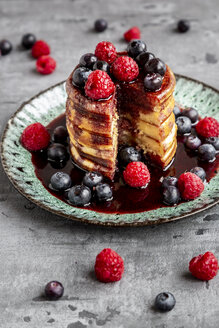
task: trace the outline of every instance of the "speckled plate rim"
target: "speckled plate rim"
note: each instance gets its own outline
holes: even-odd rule
[[[99,225],[120,227],[141,226],[154,225],[174,221],[191,216],[191,215],[196,214],[214,206],[219,203],[219,194],[209,199],[209,203],[206,203],[206,199],[199,208],[192,209],[182,214],[169,217],[165,218],[166,217],[160,218],[158,212],[153,219],[148,219],[146,215],[150,212],[155,212],[160,210],[164,208],[154,210],[147,212],[134,213],[126,214],[109,214],[98,212],[93,211],[86,209],[80,209],[75,207],[69,206],[77,212],[73,214],[67,214],[60,210],[54,209],[40,201],[36,200],[33,196],[26,192],[24,188],[16,181],[10,171],[11,167],[8,163],[5,154],[4,147],[5,141],[7,137],[7,133],[11,125],[18,114],[23,110],[25,106],[29,104],[40,96],[56,88],[65,84],[65,81],[62,81],[42,91],[22,104],[17,110],[11,117],[8,121],[3,133],[1,143],[1,153],[2,165],[5,172],[14,187],[25,197],[40,207],[48,211],[60,216],[77,221],[86,223]],[[193,82],[196,84],[201,85],[203,89],[208,89],[215,93],[219,95],[219,90],[208,85],[195,79],[178,74],[175,74],[177,81],[181,79],[184,80]],[[136,216],[145,217],[144,221],[126,222],[126,218],[131,215],[132,217]],[[93,212],[97,218],[86,218],[87,215]],[[98,220],[98,216],[104,216],[108,218],[103,221]],[[120,218],[119,222],[114,222],[116,221],[111,219],[115,217]],[[51,194],[41,185],[45,190],[51,197]],[[174,212],[175,207],[171,207],[172,212]],[[65,203],[59,200],[59,202]],[[214,177],[211,181],[215,179]],[[178,208],[181,204],[177,206]],[[191,203],[196,201],[192,201]]]

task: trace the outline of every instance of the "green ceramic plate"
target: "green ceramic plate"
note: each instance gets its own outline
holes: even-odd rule
[[[22,147],[19,142],[20,135],[25,127],[32,123],[37,121],[45,125],[65,111],[66,92],[65,91],[65,83],[61,82],[37,95],[21,106],[10,119],[4,131],[1,148],[2,163],[5,171],[15,188],[27,198],[41,207],[49,211],[64,217],[89,223],[118,226],[122,226],[149,225],[171,221],[185,217],[203,210],[216,204],[219,200],[219,173],[214,177],[206,187],[201,196],[193,201],[183,203],[175,207],[165,207],[146,212],[125,214],[108,214],[100,213],[90,210],[76,208],[69,205],[53,196],[44,188],[42,184],[35,175],[33,166],[31,160],[31,154]],[[175,93],[175,97],[176,101],[184,106],[190,106],[198,108],[201,116],[212,116],[219,120],[219,91],[216,90],[202,83],[189,78],[177,75],[177,81]]]

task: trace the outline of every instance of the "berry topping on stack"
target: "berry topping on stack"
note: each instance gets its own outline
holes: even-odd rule
[[[115,78],[121,81],[129,82],[134,80],[138,76],[139,72],[139,69],[137,64],[131,57],[125,56],[121,56],[116,59],[112,66],[112,72]]]
[[[72,81],[76,86],[80,87],[84,87],[86,82],[88,78],[88,77],[92,71],[89,69],[85,67],[79,67],[73,72]]]
[[[85,85],[85,92],[87,96],[94,100],[105,99],[111,96],[115,89],[115,86],[108,74],[105,72],[100,70],[96,70],[89,74],[89,75]]]
[[[143,41],[139,40],[133,40],[128,44],[127,51],[129,56],[135,58],[143,52],[146,52],[147,48],[145,43]]]
[[[95,55],[98,59],[99,60],[105,61],[110,64],[116,59],[117,55],[116,49],[114,45],[110,42],[106,41],[101,41],[103,42],[98,43],[95,50]]]
[[[90,53],[85,53],[87,54],[82,55],[79,62],[80,66],[85,67],[91,69],[93,69],[94,64],[97,62],[97,58],[94,54]]]

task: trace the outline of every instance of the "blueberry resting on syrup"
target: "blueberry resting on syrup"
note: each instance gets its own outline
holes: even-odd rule
[[[175,186],[176,188],[178,181],[178,179],[176,177],[172,176],[168,176],[164,178],[162,182],[162,187],[164,188],[168,188],[170,186]]]
[[[62,126],[57,126],[54,130],[53,134],[53,138],[54,142],[59,143],[65,143],[67,139],[68,135],[68,133],[66,127]]]
[[[84,206],[89,204],[92,196],[91,191],[87,186],[81,185],[75,185],[69,190],[68,195],[69,202],[73,205],[78,206]]]
[[[184,116],[179,116],[176,120],[177,128],[177,132],[180,136],[181,135],[187,134],[191,132],[191,121],[188,117]]]
[[[184,109],[182,112],[182,116],[186,116],[190,119],[193,124],[197,122],[198,120],[198,111],[194,108],[186,108],[188,109]]]
[[[2,56],[6,55],[10,53],[12,49],[12,45],[10,41],[6,40],[1,40],[0,43],[0,52]]]
[[[153,58],[146,63],[144,67],[144,71],[146,74],[151,73],[157,73],[161,75],[163,77],[165,74],[166,70],[166,66],[164,62],[161,59],[157,58]]]
[[[210,138],[206,138],[205,143],[213,145],[217,152],[218,150],[219,152],[219,138],[217,137],[208,137]]]
[[[105,201],[111,200],[113,195],[111,187],[106,183],[101,183],[97,185],[95,189],[95,193],[98,201],[102,202]]]
[[[162,84],[162,76],[160,74],[156,73],[149,73],[145,76],[144,81],[144,86],[147,91],[149,91],[153,92],[157,91],[161,88]]]
[[[83,180],[83,184],[89,187],[89,188],[93,188],[94,187],[101,182],[102,182],[103,178],[102,174],[98,172],[87,172],[84,177]]]
[[[201,140],[198,137],[198,136],[192,134],[188,136],[185,144],[187,148],[189,148],[191,150],[197,150],[201,144]]]
[[[177,24],[177,28],[180,33],[184,33],[188,31],[190,28],[190,23],[189,21],[184,19],[185,20],[179,20]]]
[[[140,67],[144,67],[145,64],[150,60],[154,58],[155,58],[154,54],[153,54],[149,52],[144,52],[140,53],[136,58],[136,61],[139,66]]]
[[[164,189],[163,194],[163,202],[168,205],[175,205],[179,202],[180,198],[180,193],[178,189],[174,186],[171,186],[171,185]]]
[[[119,153],[119,159],[124,166],[127,166],[130,162],[134,162],[141,161],[141,154],[136,148],[132,147],[125,147],[121,149]]]
[[[45,296],[50,300],[56,300],[63,296],[64,291],[64,287],[63,286],[60,282],[56,281],[52,281],[48,283],[45,288]]]
[[[176,301],[174,295],[168,292],[165,292],[158,294],[155,300],[155,307],[159,310],[163,312],[169,311],[172,310],[176,303]]]
[[[72,81],[76,86],[80,87],[84,87],[89,75],[89,74],[93,71],[88,68],[84,67],[78,67],[74,72],[72,77]]]
[[[105,71],[109,76],[110,72],[110,67],[108,63],[107,62],[98,60],[98,62],[97,60],[93,67],[93,70],[100,70]]]
[[[104,19],[99,19],[95,21],[94,25],[94,29],[98,32],[102,32],[107,29],[108,24],[106,20]]]
[[[21,41],[21,45],[22,43],[23,48],[27,49],[31,49],[35,43],[36,42],[36,38],[34,34],[29,33],[24,35],[23,36]]]
[[[53,174],[50,180],[51,185],[53,189],[60,191],[62,191],[66,190],[71,187],[71,183],[72,183],[70,176],[66,173],[62,172],[55,172],[57,173]]]
[[[200,159],[204,161],[213,161],[215,159],[216,151],[213,145],[209,144],[205,144],[201,145],[198,149],[198,154]]]
[[[205,181],[206,177],[206,173],[204,169],[201,167],[195,167],[191,169],[190,172],[195,174],[203,181]]]
[[[180,108],[176,105],[175,104],[173,111],[173,112],[175,116],[176,119],[178,117],[182,114]]]
[[[49,161],[52,161],[59,162],[67,160],[68,156],[68,153],[64,145],[58,143],[54,143],[49,146],[47,150],[47,157]]]
[[[93,69],[93,65],[96,63],[97,59],[97,58],[94,54],[90,53],[85,53],[87,54],[82,55],[79,62],[80,66],[85,67],[91,69]]]
[[[139,40],[131,40],[133,41],[129,42],[127,49],[128,55],[131,57],[136,58],[140,53],[145,52],[146,52],[147,48],[145,43],[143,41]]]

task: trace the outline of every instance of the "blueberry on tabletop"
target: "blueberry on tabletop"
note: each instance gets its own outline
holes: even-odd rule
[[[173,112],[175,116],[176,119],[178,117],[182,114],[180,108],[176,105],[175,104],[173,111]]]
[[[6,55],[10,53],[12,49],[12,45],[10,41],[6,40],[1,40],[0,43],[0,48],[1,54],[2,56]]]
[[[185,20],[179,20],[177,24],[177,28],[179,32],[183,33],[187,32],[190,28],[190,23],[189,21],[184,19]]]
[[[176,303],[176,301],[174,295],[168,292],[165,292],[158,294],[155,300],[155,307],[159,310],[164,312],[169,311],[173,309]]]
[[[189,148],[191,150],[197,150],[201,144],[201,140],[195,135],[192,134],[188,136],[186,140],[186,144],[185,142],[187,148]]]
[[[104,19],[99,19],[95,21],[94,25],[94,29],[98,32],[102,32],[107,29],[108,24],[106,20]]]
[[[62,126],[57,126],[54,130],[53,134],[53,138],[54,142],[59,143],[65,143],[67,139],[68,135],[68,131],[67,131],[66,127]]]
[[[52,281],[48,283],[45,288],[45,296],[50,300],[56,300],[63,296],[64,291],[64,287],[63,286],[60,282],[56,281]]]
[[[51,185],[53,189],[60,191],[62,191],[66,190],[71,187],[71,180],[70,176],[66,173],[62,172],[55,172],[57,173],[53,174],[50,180]]]
[[[204,169],[201,167],[195,167],[191,169],[190,172],[195,174],[203,181],[205,181],[206,177],[206,173]]]
[[[193,124],[197,122],[198,120],[198,111],[194,108],[186,108],[188,109],[184,109],[182,112],[182,116],[187,116],[189,119],[190,117],[190,119]]]
[[[65,161],[67,159],[68,155],[68,153],[64,145],[58,143],[54,143],[50,145],[47,150],[47,157],[49,161],[53,161],[58,162]]]
[[[84,177],[83,180],[83,184],[89,187],[90,188],[92,188],[101,182],[102,182],[103,178],[102,174],[98,172],[87,172]]]
[[[129,42],[127,49],[127,51],[129,55],[130,56],[134,58],[135,58],[141,53],[146,51],[147,49],[146,45],[143,41],[139,40],[131,40],[133,41]]]
[[[215,159],[216,151],[216,150],[213,145],[209,144],[205,144],[201,145],[198,149],[198,154],[200,159],[204,161],[213,161]]]
[[[124,166],[128,166],[126,165],[131,162],[136,162],[141,161],[141,154],[136,148],[132,147],[125,147],[121,149],[119,153],[119,158],[121,162]]]
[[[191,121],[188,117],[184,116],[180,116],[176,119],[177,129],[177,133],[180,135],[187,134],[191,132]]]
[[[102,202],[105,201],[111,200],[113,195],[111,187],[106,183],[101,183],[97,185],[95,189],[96,196],[98,201]]]
[[[153,54],[149,52],[144,52],[140,53],[136,58],[136,61],[139,66],[140,67],[144,67],[145,64],[150,60],[154,58],[155,58],[154,54]]]
[[[104,71],[108,74],[110,74],[110,66],[107,62],[98,60],[99,61],[96,61],[93,67],[93,70],[100,70]]]
[[[172,176],[168,176],[164,178],[162,182],[162,187],[165,188],[169,187],[170,186],[175,186],[176,188],[178,181],[178,179],[176,177]]]
[[[29,33],[24,35],[23,36],[21,41],[21,45],[22,43],[23,48],[27,49],[31,49],[35,43],[36,42],[36,38],[34,34]]]
[[[144,86],[147,91],[149,91],[153,92],[157,91],[161,88],[163,79],[161,75],[157,73],[149,73],[145,76],[144,81]]]
[[[76,206],[84,206],[89,204],[92,196],[91,191],[87,186],[83,185],[75,185],[69,190],[68,194],[68,198],[71,204],[75,205]]]
[[[157,73],[161,75],[163,77],[165,74],[166,70],[166,66],[164,62],[161,59],[157,58],[152,58],[154,59],[150,59],[144,66],[144,70],[146,74],[151,73]]]
[[[80,66],[85,67],[91,69],[93,69],[93,65],[96,63],[97,59],[97,58],[94,54],[90,53],[85,53],[87,54],[82,55],[79,62]]]
[[[85,67],[81,67],[77,68],[74,72],[72,77],[72,81],[76,86],[80,87],[84,87],[89,75],[92,71],[89,69]]]
[[[213,145],[217,152],[218,150],[219,152],[219,138],[217,137],[208,137],[210,138],[206,138],[205,143]]]
[[[169,186],[163,190],[163,202],[168,205],[175,205],[179,202],[180,198],[180,193],[177,187],[173,186]]]

